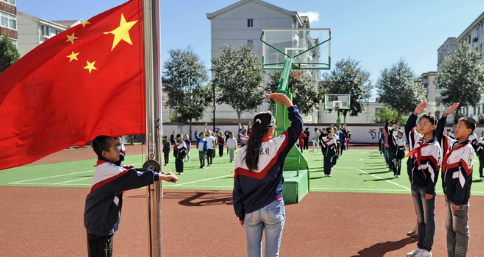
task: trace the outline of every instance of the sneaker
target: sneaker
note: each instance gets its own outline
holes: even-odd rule
[[[419,248],[416,248],[416,249],[408,253],[407,252],[407,256],[417,256],[417,254],[418,254],[423,250]]]
[[[432,255],[432,253],[426,250],[422,249],[420,249],[420,251],[414,256],[417,257],[431,257]]]
[[[481,176],[480,179],[481,181],[484,180],[484,177]]]
[[[331,174],[328,174],[328,177],[331,177]]]

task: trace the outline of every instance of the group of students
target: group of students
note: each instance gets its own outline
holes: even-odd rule
[[[423,114],[427,103],[423,102],[418,105],[407,121],[405,127],[405,135],[408,140],[409,150],[407,164],[407,169],[411,186],[411,191],[417,219],[418,230],[417,235],[418,240],[416,249],[408,253],[407,256],[427,257],[432,256],[431,252],[433,244],[436,224],[435,219],[435,202],[436,194],[435,187],[441,170],[441,181],[445,197],[445,226],[447,233],[447,250],[448,256],[467,256],[469,237],[469,225],[468,220],[469,200],[472,181],[473,161],[475,151],[472,144],[474,140],[470,138],[476,128],[475,119],[468,117],[460,118],[454,128],[453,138],[447,133],[443,133],[446,122],[446,117],[454,112],[460,104],[456,103],[447,108],[439,121],[433,116],[429,114]]]
[[[402,160],[405,156],[405,148],[406,142],[402,135],[404,135],[403,131],[398,128],[398,122],[394,121],[392,117],[380,130],[378,135],[380,155],[383,155],[387,166],[389,170],[393,172],[395,178],[399,178],[401,174],[401,166]],[[390,128],[390,123],[392,124]]]
[[[198,126],[194,134],[195,139],[196,137],[196,147],[199,153],[200,168],[204,170],[205,164],[205,159],[207,159],[207,165],[212,166],[213,162],[213,158],[215,158],[215,145],[218,144],[219,146],[219,156],[222,157],[224,153],[224,146],[228,147],[227,148],[227,153],[229,156],[229,161],[232,162],[234,161],[234,154],[237,147],[237,140],[232,132],[228,131],[225,132],[225,138],[221,131],[216,132],[208,131],[206,129],[206,124],[204,131],[199,133],[198,130]],[[217,135],[217,138],[214,137]]]
[[[316,127],[315,132],[318,136],[318,142],[321,148],[323,154],[324,164],[324,173],[326,177],[331,177],[332,168],[335,166],[337,161],[344,151],[349,149],[349,144],[351,136],[350,130],[346,131],[342,126],[339,131],[335,125],[333,128],[329,127],[321,130],[316,133],[317,129]]]

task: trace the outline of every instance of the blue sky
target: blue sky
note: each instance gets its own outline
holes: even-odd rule
[[[402,58],[408,63],[416,75],[436,70],[437,50],[448,37],[458,37],[484,10],[484,1],[480,0],[454,1],[456,0],[368,0],[363,1],[351,0],[307,0],[303,1],[285,0],[265,0],[287,10],[302,13],[311,12],[314,19],[311,23],[311,28],[332,28],[332,62],[349,57],[360,62],[361,67],[370,72],[372,81],[376,82],[382,69],[389,67]],[[162,61],[167,57],[167,49],[184,49],[190,44],[209,69],[210,63],[210,22],[206,17],[206,13],[214,12],[236,2],[236,0],[160,0],[161,9]],[[52,0],[17,0],[17,10],[48,20],[70,20],[81,19],[86,20],[99,13],[125,2],[124,0],[84,0],[80,1]]]

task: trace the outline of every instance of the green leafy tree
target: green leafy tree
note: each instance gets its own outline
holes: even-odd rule
[[[397,111],[396,121],[401,122],[401,118],[404,113],[408,113],[414,110],[417,104],[425,100],[425,94],[422,88],[418,82],[416,82],[416,77],[411,69],[403,59],[400,59],[397,63],[393,64],[391,68],[385,68],[381,73],[376,84],[378,97],[377,101],[386,105],[392,109]]]
[[[481,61],[482,57],[480,53],[470,48],[467,44],[463,44],[462,46],[458,47],[455,53],[446,57],[441,64],[442,65],[437,78],[437,86],[441,89],[440,93],[442,103],[446,106],[456,102],[460,103],[460,107],[473,106],[478,104],[482,96],[484,85],[484,67]]]
[[[360,62],[352,59],[349,57],[340,61],[335,64],[333,69],[328,73],[323,73],[323,80],[320,82],[321,86],[322,94],[350,94],[350,110],[340,110],[344,117],[343,122],[346,126],[346,118],[349,113],[351,116],[355,116],[364,111],[364,103],[368,101],[371,95],[372,86],[369,78],[370,74],[360,66]]]
[[[186,50],[179,49],[169,50],[169,58],[165,61],[163,69],[163,79],[162,77],[164,91],[168,94],[167,106],[175,110],[176,116],[178,121],[190,123],[190,135],[191,133],[191,124],[193,120],[198,120],[204,117],[206,108],[210,105],[211,95],[211,90],[206,84],[208,80],[208,75],[204,64],[189,45]]]
[[[319,109],[320,101],[320,97],[318,88],[318,84],[315,78],[311,74],[305,73],[301,74],[298,72],[294,73],[291,73],[288,83],[288,87],[290,88],[293,95],[293,103],[298,106],[298,108],[301,113],[308,114],[315,110]],[[278,86],[281,74],[281,71],[273,71],[269,73],[269,80],[266,84],[265,89],[266,94],[274,93]],[[274,105],[273,102],[270,102],[270,109],[273,109]],[[292,75],[298,74],[297,79]]]
[[[266,98],[262,84],[264,79],[261,64],[257,57],[249,45],[243,45],[238,49],[228,46],[223,46],[221,55],[212,59],[212,64],[214,75],[212,82],[217,90],[216,100],[218,104],[224,103],[232,107],[235,111],[237,115],[239,126],[240,127],[241,123],[240,119],[243,112],[248,112],[255,111],[263,102]]]
[[[7,35],[3,35],[0,39],[0,73],[7,69],[9,67],[20,58],[20,55],[16,47],[12,42]]]
[[[390,118],[399,116],[398,115],[398,112],[395,110],[391,109],[384,105],[383,105],[381,110],[380,110],[375,113],[375,116],[372,120],[373,123],[386,123]],[[405,123],[408,118],[406,117],[402,117],[400,123]]]

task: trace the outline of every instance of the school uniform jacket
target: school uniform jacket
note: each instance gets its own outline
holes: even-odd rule
[[[398,157],[399,156],[404,156],[405,149],[405,145],[406,143],[404,139],[403,138],[395,137],[395,141],[397,149],[396,152],[397,159]]]
[[[208,151],[208,147],[206,138],[202,138],[198,136],[198,132],[196,130],[194,134],[194,135],[197,141],[197,142],[196,146],[199,151],[200,151],[199,146],[199,144],[203,144],[203,152],[204,152]]]
[[[303,122],[298,110],[295,106],[288,107],[288,114],[291,124],[289,128],[279,136],[275,138],[271,137],[264,137],[262,140],[258,166],[258,170],[251,171],[246,167],[245,159],[247,147],[245,146],[240,149],[236,157],[233,196],[233,200],[234,210],[239,220],[243,220],[246,214],[257,210],[282,197],[283,174],[282,173],[285,159],[288,153],[298,139],[303,127]]]
[[[181,158],[178,158],[179,152],[180,154],[183,150],[184,152],[183,156],[185,156],[187,152],[187,148],[185,142],[183,140],[179,140],[179,142],[177,139],[175,146],[175,157],[179,159]]]
[[[482,138],[479,138],[478,142],[478,146],[476,150],[476,154],[479,156],[481,156],[481,154],[484,154],[484,137],[480,137]]]
[[[442,166],[442,172],[443,188],[446,199],[457,205],[467,204],[469,199],[472,181],[473,161],[474,153],[475,153],[471,142],[467,140],[458,145],[456,140],[446,136],[446,140],[449,140],[450,147],[447,152],[444,158],[444,162]]]
[[[336,150],[338,146],[336,139],[334,138],[328,139],[330,138],[324,137],[321,142],[323,149],[323,155],[328,158],[332,157],[336,155]]]
[[[88,233],[100,236],[107,236],[112,235],[117,231],[120,219],[123,200],[123,191],[149,185],[159,179],[159,175],[148,169],[136,169],[132,167],[124,166],[117,166],[113,163],[106,160],[98,160],[95,170],[91,190],[86,198],[84,217],[84,224]]]
[[[407,171],[412,184],[417,187],[426,187],[426,194],[435,194],[435,185],[438,179],[438,175],[443,156],[437,137],[429,141],[425,141],[424,136],[418,133],[415,128],[414,128],[418,117],[412,113],[408,119],[405,128],[405,134],[408,140],[410,152],[407,155],[411,160],[406,164],[411,166]]]

